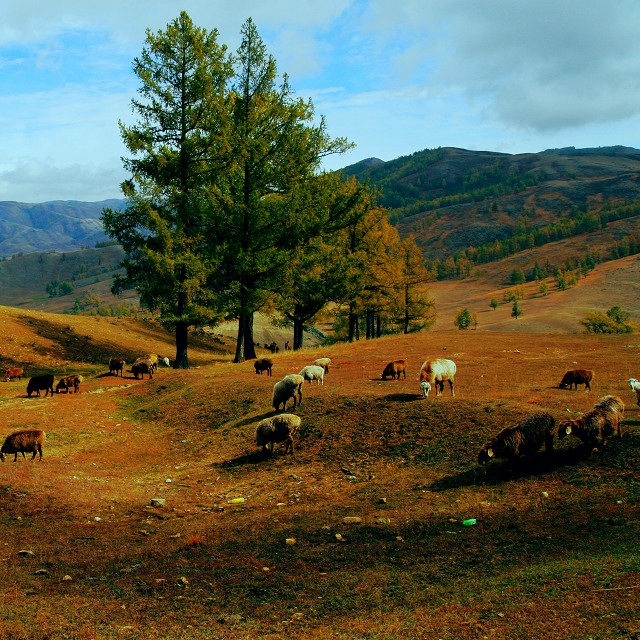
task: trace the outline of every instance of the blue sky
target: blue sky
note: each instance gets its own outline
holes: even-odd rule
[[[184,9],[198,26],[219,30],[219,40],[236,50],[242,23],[251,16],[282,73],[286,72],[298,97],[311,98],[319,115],[325,115],[331,136],[344,136],[357,145],[353,151],[327,160],[326,169],[336,169],[369,157],[389,160],[428,148],[450,146],[515,153],[536,152],[550,147],[626,145],[640,147],[640,48],[638,44],[640,5],[636,0],[350,0],[152,0],[89,2],[82,0],[3,0],[0,47],[0,200],[35,202],[58,199],[95,201],[120,196],[119,184],[127,177],[120,158],[126,153],[119,136],[117,121],[132,122],[130,103],[138,88],[130,64],[143,48],[146,29],[161,30]]]

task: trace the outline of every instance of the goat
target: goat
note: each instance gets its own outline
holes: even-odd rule
[[[16,462],[18,453],[22,454],[25,459],[25,452],[33,452],[31,460],[35,459],[37,453],[39,453],[39,459],[42,460],[42,449],[45,439],[45,432],[41,430],[25,430],[12,433],[7,437],[0,450],[0,459],[3,463],[6,455],[14,454],[14,462]]]

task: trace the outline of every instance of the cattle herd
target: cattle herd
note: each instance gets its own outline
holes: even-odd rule
[[[481,447],[477,463],[484,464],[493,458],[516,460],[519,456],[536,454],[544,446],[547,455],[553,454],[554,439],[572,435],[581,440],[589,453],[606,447],[608,438],[615,434],[622,438],[621,422],[624,414],[624,403],[618,396],[606,395],[598,400],[592,409],[575,419],[562,421],[557,428],[553,416],[545,410],[535,413],[503,429]],[[263,453],[272,452],[274,443],[285,443],[285,452],[294,453],[294,436],[300,430],[301,420],[299,416],[285,412],[289,401],[293,401],[294,411],[302,402],[302,390],[305,382],[323,384],[332,363],[330,358],[317,358],[313,363],[302,368],[301,372],[288,374],[273,385],[272,406],[277,414],[258,423],[255,434],[256,445],[262,448]],[[426,399],[434,387],[436,397],[443,394],[445,382],[449,385],[451,396],[455,396],[454,387],[456,364],[447,358],[427,359],[420,368],[419,381],[421,395]],[[32,461],[38,453],[41,460],[45,433],[36,429],[15,432],[9,435],[0,449],[0,460],[4,461],[5,455],[13,454],[16,462],[18,454],[32,453]],[[146,354],[135,360],[127,371],[137,379],[146,375],[151,379],[159,364],[170,365],[168,358],[152,354]],[[590,391],[595,372],[585,369],[575,369],[566,372],[558,386],[563,389],[583,386]],[[53,394],[55,379],[53,373],[31,376],[27,385],[27,397]],[[55,387],[56,393],[79,393],[83,375],[74,374],[61,377]],[[381,380],[406,378],[407,361],[400,359],[389,362],[382,371]],[[274,362],[267,357],[254,360],[255,373],[272,376]],[[126,364],[123,358],[111,357],[108,364],[109,374],[122,377]],[[23,369],[15,367],[6,370],[5,382],[21,380],[24,373]],[[640,382],[632,378],[627,381],[637,396],[637,402],[640,407]],[[269,351],[277,352],[272,345],[268,345]]]

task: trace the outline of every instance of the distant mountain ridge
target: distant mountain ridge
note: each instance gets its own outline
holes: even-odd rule
[[[54,201],[34,204],[5,201],[0,202],[0,256],[11,256],[16,254],[52,251],[71,251],[86,247],[94,247],[96,243],[107,240],[100,218],[103,208],[120,208],[124,206],[124,200],[110,199],[98,202]]]

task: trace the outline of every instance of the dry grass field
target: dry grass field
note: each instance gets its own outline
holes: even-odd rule
[[[1,437],[24,427],[47,431],[43,461],[9,457],[0,467],[0,637],[15,639],[344,639],[640,639],[640,411],[625,380],[640,375],[639,335],[606,337],[490,331],[440,331],[274,355],[274,377],[255,375],[251,362],[233,365],[229,345],[218,339],[193,341],[190,370],[160,369],[151,381],[109,376],[105,362],[111,354],[130,359],[149,350],[172,356],[171,335],[139,321],[53,315],[1,307],[2,367],[24,363],[25,373],[81,373],[86,377],[79,394],[26,398],[26,380],[0,383]],[[623,439],[613,438],[606,450],[588,457],[574,438],[558,442],[552,460],[542,452],[514,464],[496,460],[482,468],[475,463],[480,446],[496,431],[532,412],[545,408],[559,421],[589,409],[598,397],[610,393],[622,396],[626,405]],[[306,384],[294,456],[262,456],[254,444],[255,424],[269,414],[272,383],[323,354],[334,360],[324,386]],[[457,362],[456,396],[421,398],[416,378],[421,362],[428,356],[445,356]],[[556,387],[565,369],[592,368],[596,371],[592,392],[562,390]],[[381,381],[383,365],[395,358],[407,358],[411,372],[405,381]]]

